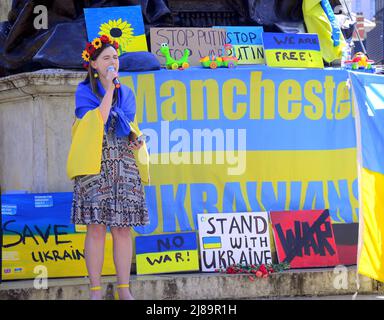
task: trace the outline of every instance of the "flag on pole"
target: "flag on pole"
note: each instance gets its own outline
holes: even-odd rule
[[[359,238],[358,273],[380,281],[384,283],[384,77],[377,75],[351,72],[350,77],[353,89],[354,101],[356,113],[356,128],[358,155],[359,199],[360,204],[359,221],[360,225]]]

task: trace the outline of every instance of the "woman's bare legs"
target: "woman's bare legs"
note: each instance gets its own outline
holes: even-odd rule
[[[85,240],[85,258],[91,287],[101,286],[101,276],[104,258],[104,253],[106,230],[106,226],[104,225],[90,224],[92,225],[87,225],[87,232]],[[96,291],[90,291],[90,299],[95,300],[102,300],[102,290],[98,290]]]
[[[130,228],[126,227],[111,227],[111,231],[113,239],[113,248],[114,260],[117,276],[117,280],[118,284],[129,284],[131,268],[132,256],[132,241],[131,232]],[[134,299],[130,292],[129,288],[119,288],[118,291],[120,300],[132,300]]]

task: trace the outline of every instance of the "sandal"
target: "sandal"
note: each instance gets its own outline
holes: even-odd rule
[[[119,286],[118,284],[116,288],[118,289],[123,288],[128,288],[131,286],[128,284],[120,284]],[[119,297],[118,290],[116,290],[115,293],[115,300],[119,300]]]
[[[90,287],[90,291],[101,291],[102,290],[102,286],[93,286],[95,287]]]
[[[96,287],[91,287],[90,290],[93,291],[98,291],[102,289],[102,287],[100,286],[94,286]]]

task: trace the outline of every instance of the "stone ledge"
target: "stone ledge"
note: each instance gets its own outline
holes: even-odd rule
[[[347,275],[348,281],[346,288],[337,289],[334,285],[336,275],[333,268],[297,270],[290,270],[272,275],[266,279],[261,278],[251,282],[246,275],[232,275],[212,273],[205,273],[132,276],[131,281],[131,290],[137,300],[192,300],[248,299],[270,298],[304,296],[347,295],[353,295],[356,291],[356,267],[349,267]],[[88,278],[49,279],[48,283],[48,289],[44,290],[33,289],[33,280],[21,281],[5,281],[0,286],[0,300],[16,299],[21,300],[83,300],[88,299]],[[361,287],[358,294],[371,294],[380,292],[378,282],[374,280],[361,276]],[[116,277],[110,276],[102,278],[104,297],[108,300],[112,299],[116,284]]]
[[[38,71],[18,74],[0,78],[0,100],[3,102],[19,99],[23,99],[33,97],[36,95],[53,95],[58,96],[65,95],[63,96],[73,95],[77,87],[78,83],[85,79],[87,73],[84,71],[75,71],[60,69],[44,69]]]

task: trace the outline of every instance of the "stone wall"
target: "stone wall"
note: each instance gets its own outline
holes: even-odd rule
[[[25,190],[36,193],[47,192],[59,192],[72,191],[72,182],[66,177],[66,162],[71,140],[71,127],[74,120],[74,94],[78,83],[85,78],[86,73],[60,70],[41,70],[36,72],[19,74],[6,77],[0,79],[0,183],[3,191],[18,190]]]

